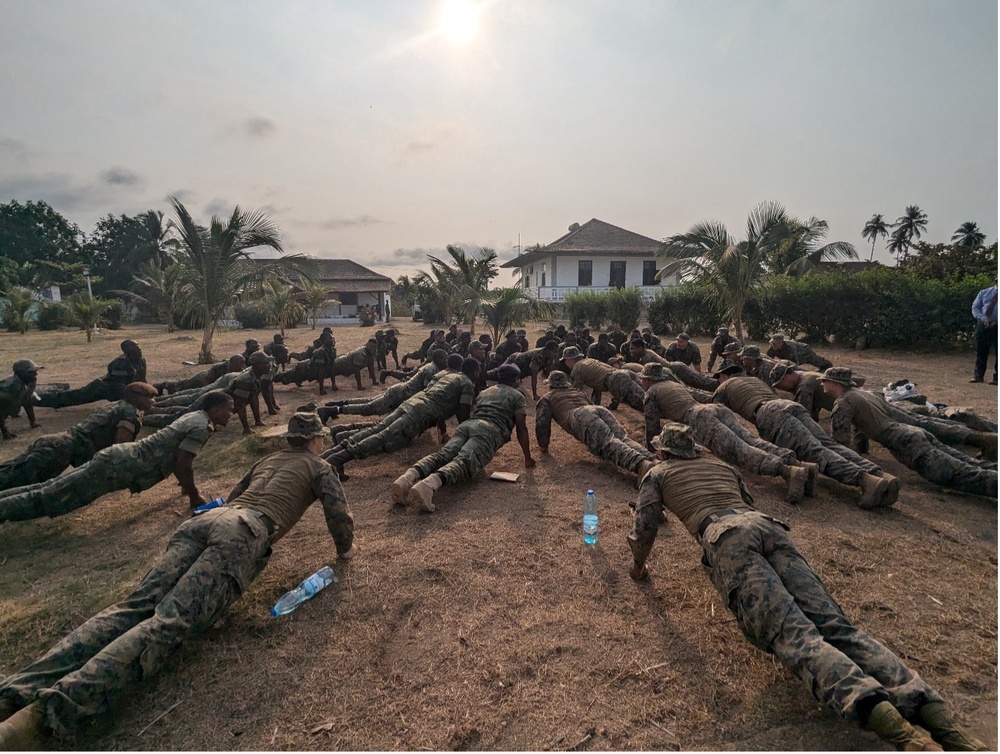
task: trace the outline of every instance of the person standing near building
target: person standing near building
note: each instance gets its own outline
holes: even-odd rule
[[[994,370],[990,384],[997,385],[998,381],[997,363],[998,355],[998,316],[997,312],[998,294],[998,289],[996,284],[990,288],[982,290],[977,294],[972,306],[972,313],[977,322],[974,340],[976,352],[974,375],[970,383],[980,383],[984,382],[990,351],[994,352]]]

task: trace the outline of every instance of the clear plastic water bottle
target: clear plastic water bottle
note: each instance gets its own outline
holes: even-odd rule
[[[192,510],[192,515],[198,515],[219,507],[226,506],[226,498],[222,497],[212,498],[208,503],[197,507]]]
[[[598,539],[598,502],[593,490],[588,490],[584,501],[583,522],[583,540],[585,544],[592,545],[597,543]]]
[[[296,609],[299,605],[306,601],[330,584],[338,581],[337,577],[331,567],[325,566],[305,580],[299,585],[281,597],[275,605],[271,612],[271,616],[275,617],[289,613]]]

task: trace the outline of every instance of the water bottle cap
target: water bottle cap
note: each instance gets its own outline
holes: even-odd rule
[[[591,489],[590,488],[587,492],[587,494],[594,494],[594,491]]]

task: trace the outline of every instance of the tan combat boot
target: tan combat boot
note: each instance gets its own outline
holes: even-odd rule
[[[808,498],[814,496],[815,492],[815,487],[816,481],[819,475],[819,468],[818,464],[810,462],[800,462],[799,466],[807,471],[807,480],[805,486],[805,494]]]
[[[780,468],[780,476],[787,481],[787,485],[785,500],[786,502],[796,504],[801,503],[805,495],[805,489],[808,476],[807,470],[798,466],[789,466],[785,465]]]
[[[893,505],[897,501],[901,487],[901,483],[899,478],[884,472],[880,478],[887,483],[888,488],[885,494],[884,505],[887,506]]]
[[[40,704],[35,703],[16,712],[4,722],[0,722],[0,751],[37,751],[45,748],[43,732],[44,711]]]
[[[998,456],[998,435],[995,433],[981,432],[971,432],[968,440],[969,444],[982,449],[982,456],[983,460],[996,461]]]
[[[411,488],[419,479],[419,471],[415,468],[410,468],[402,475],[395,480],[391,487],[391,497],[394,502],[400,504],[405,504],[409,492]]]
[[[442,486],[443,481],[439,475],[432,473],[429,477],[416,483],[410,488],[407,499],[411,506],[427,512],[433,512],[435,507],[432,501],[434,491],[438,489]]]
[[[942,702],[932,702],[921,707],[919,711],[919,718],[921,723],[931,734],[935,741],[948,751],[986,751],[990,750],[983,742],[969,735],[946,711]]]
[[[913,726],[906,721],[889,701],[882,701],[872,709],[867,725],[867,729],[875,733],[883,740],[895,746],[898,751],[943,751],[927,732]]]
[[[892,504],[886,501],[889,490],[888,480],[865,473],[859,480],[859,486],[862,491],[861,497],[859,503],[859,507],[867,510]]]

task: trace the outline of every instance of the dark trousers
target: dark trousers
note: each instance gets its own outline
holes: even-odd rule
[[[981,322],[977,322],[974,340],[976,355],[974,378],[979,379],[984,379],[991,349],[994,354],[993,382],[997,382],[997,360],[998,326],[996,322],[990,325],[985,325]]]

